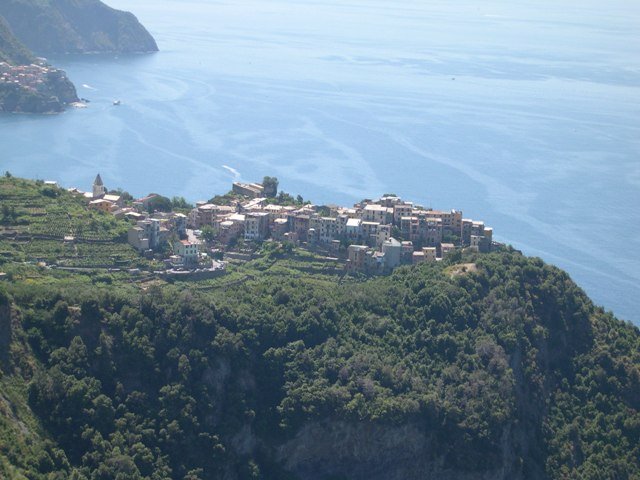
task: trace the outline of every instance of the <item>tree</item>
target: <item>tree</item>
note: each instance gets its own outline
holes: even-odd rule
[[[171,200],[172,206],[175,209],[182,209],[186,210],[194,208],[193,207],[193,205],[187,202],[187,200],[183,197],[174,196]]]
[[[318,207],[317,208],[316,210],[319,215],[323,217],[328,217],[331,215],[331,211],[330,207],[323,205]]]
[[[205,225],[201,228],[202,236],[207,242],[210,242],[214,240],[215,236],[215,231],[212,226],[208,225]]]
[[[133,201],[134,199],[132,195],[129,192],[125,191],[121,188],[117,188],[117,189],[109,191],[109,194],[119,195],[123,201],[128,202]]]
[[[12,213],[12,207],[5,203],[2,206],[2,212],[3,218],[2,222],[7,224],[10,223],[14,215]]]
[[[170,199],[166,197],[160,195],[156,195],[148,201],[147,210],[150,214],[156,211],[165,212],[170,212],[172,209],[172,204]]]
[[[278,181],[277,177],[264,176],[262,184],[264,188],[264,194],[268,197],[275,197],[277,194],[279,181]]]

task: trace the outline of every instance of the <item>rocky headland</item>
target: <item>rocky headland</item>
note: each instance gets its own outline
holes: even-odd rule
[[[42,63],[36,63],[28,65],[13,66],[4,62],[0,62],[0,111],[20,113],[59,113],[68,105],[79,100],[74,86],[63,71]]]
[[[136,53],[153,52],[159,50],[153,38],[132,13],[116,10],[97,0],[3,0],[0,4],[0,16],[4,17],[16,37],[28,48],[39,55],[45,55],[75,53]]]
[[[157,51],[158,47],[154,39],[133,14],[113,9],[98,0],[3,0],[0,4],[0,112],[29,113],[57,113],[62,111],[70,104],[79,100],[74,86],[63,71],[52,67],[34,55],[53,55],[87,53],[144,53]]]

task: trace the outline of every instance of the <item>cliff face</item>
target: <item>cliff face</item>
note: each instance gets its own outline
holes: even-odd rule
[[[484,472],[465,471],[462,464],[457,470],[447,466],[445,455],[433,453],[442,450],[417,422],[400,425],[378,425],[370,423],[348,423],[341,421],[307,423],[298,433],[294,439],[279,447],[277,455],[287,470],[306,480],[323,480],[327,478],[346,478],[353,480],[517,480],[525,478],[517,466],[509,432],[505,431],[500,453],[503,461],[499,467]],[[530,476],[526,478],[545,478]]]
[[[114,52],[125,53],[152,52],[158,50],[155,40],[139,22],[133,14],[113,9],[98,0],[3,0],[0,4],[0,16],[4,16],[14,33],[28,48],[41,55],[73,53]]]

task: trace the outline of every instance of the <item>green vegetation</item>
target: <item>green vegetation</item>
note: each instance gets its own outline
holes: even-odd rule
[[[32,349],[34,372],[28,388],[28,406],[55,443],[48,448],[57,459],[39,463],[40,473],[59,472],[66,478],[74,469],[78,478],[221,478],[225,471],[235,472],[233,478],[285,478],[268,445],[283,445],[307,423],[322,420],[389,425],[414,424],[436,439],[433,448],[419,454],[454,471],[489,472],[502,466],[505,434],[513,446],[510,467],[526,477],[537,470],[546,471],[544,478],[636,478],[639,472],[640,336],[637,329],[594,307],[562,271],[512,252],[460,258],[474,269],[437,264],[398,269],[392,276],[359,283],[337,284],[338,276],[311,275],[287,265],[285,251],[275,248],[244,268],[248,276],[218,279],[195,289],[190,284],[157,285],[141,292],[131,286],[98,284],[76,278],[11,282],[6,287],[21,319],[18,331],[27,338],[25,349]],[[47,450],[44,443],[34,451],[22,450],[25,462],[10,462],[18,470],[28,468],[29,460]],[[257,442],[248,452],[237,446],[237,435],[248,435]]]
[[[39,182],[4,176],[0,181],[0,264],[25,261],[42,262],[68,267],[87,267],[109,265],[113,266],[144,262],[126,242],[126,234],[130,224],[124,220],[118,220],[114,216],[100,211],[88,210],[82,197],[74,196],[62,189]]]
[[[216,233],[213,227],[209,225],[205,225],[201,227],[202,236],[207,242],[211,242],[215,239]]]
[[[280,191],[277,196],[266,199],[268,204],[275,204],[285,206],[292,206],[301,207],[311,202],[305,201],[301,195],[297,195],[295,198],[290,194],[283,191]]]
[[[130,202],[134,200],[133,196],[128,192],[123,190],[122,188],[117,188],[117,189],[109,191],[108,193],[113,195],[117,195],[121,197],[121,199],[125,202]]]
[[[172,209],[172,201],[168,198],[161,195],[153,194],[149,195],[155,195],[148,202],[147,206],[147,210],[149,213],[160,212],[170,212]]]
[[[285,206],[295,206],[300,207],[309,204],[309,201],[305,201],[301,195],[294,197],[291,194],[281,191],[275,196],[266,198],[266,204],[275,204]],[[228,206],[245,200],[248,198],[232,191],[230,191],[223,195],[217,195],[208,200],[208,202],[217,205],[223,205]]]
[[[186,213],[195,207],[190,203],[183,197],[179,196],[175,196],[171,198],[171,203],[173,211],[181,211]]]
[[[153,38],[131,13],[114,10],[98,0],[3,0],[0,4],[0,16],[4,17],[17,38],[29,48],[38,54],[52,54],[100,52],[144,52],[157,51],[157,46]]]
[[[243,195],[237,193],[230,191],[223,195],[216,195],[207,201],[209,203],[219,205],[227,206],[232,205],[236,202],[242,201],[246,199]]]
[[[0,15],[0,62],[5,62],[13,65],[30,64],[35,60],[34,56],[29,51],[14,35],[6,21]]]
[[[0,5],[0,61],[15,65],[27,65],[37,61],[30,49],[39,55],[98,52],[150,52],[158,50],[156,42],[131,13],[114,10],[98,0],[1,0]],[[78,101],[75,88],[63,72],[50,72],[36,90],[10,82],[0,82],[0,112],[41,113],[57,113],[63,111],[67,104]]]
[[[0,478],[55,479],[213,479],[392,478],[637,479],[640,471],[640,331],[594,306],[563,271],[509,249],[485,255],[456,252],[442,262],[399,268],[392,275],[368,280],[343,276],[342,266],[333,260],[285,245],[265,243],[255,260],[230,266],[227,276],[196,282],[144,279],[134,282],[122,272],[65,272],[17,262],[40,256],[73,256],[60,239],[35,238],[31,230],[67,218],[58,235],[77,222],[97,223],[87,232],[105,239],[105,243],[77,242],[78,254],[98,255],[99,248],[120,255],[120,235],[127,223],[82,208],[82,201],[59,189],[35,182],[4,177],[0,182],[3,221],[0,266],[12,279],[0,283]],[[22,235],[33,237],[27,246],[21,242]],[[420,474],[404,474],[408,465]]]
[[[262,185],[264,189],[265,196],[271,198],[275,197],[278,191],[278,187],[279,183],[277,177],[265,176],[262,181]]]

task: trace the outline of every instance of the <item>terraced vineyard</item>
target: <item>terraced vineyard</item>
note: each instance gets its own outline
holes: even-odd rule
[[[142,262],[135,250],[126,243],[126,232],[130,225],[127,221],[117,219],[109,214],[88,209],[84,198],[72,195],[65,190],[36,181],[4,177],[0,181],[0,264],[10,261],[40,261],[71,267],[129,266]],[[73,237],[73,242],[65,242],[65,237]]]
[[[48,209],[45,215],[34,217],[29,229],[29,233],[33,235],[40,235],[57,237],[62,239],[66,236],[73,236],[76,240],[83,241],[98,241],[102,242],[119,241],[124,241],[127,227],[119,228],[119,222],[113,217],[105,215],[100,212],[90,212],[90,217],[82,216],[71,216],[61,209],[56,207]],[[98,218],[98,216],[103,217],[108,218]]]

